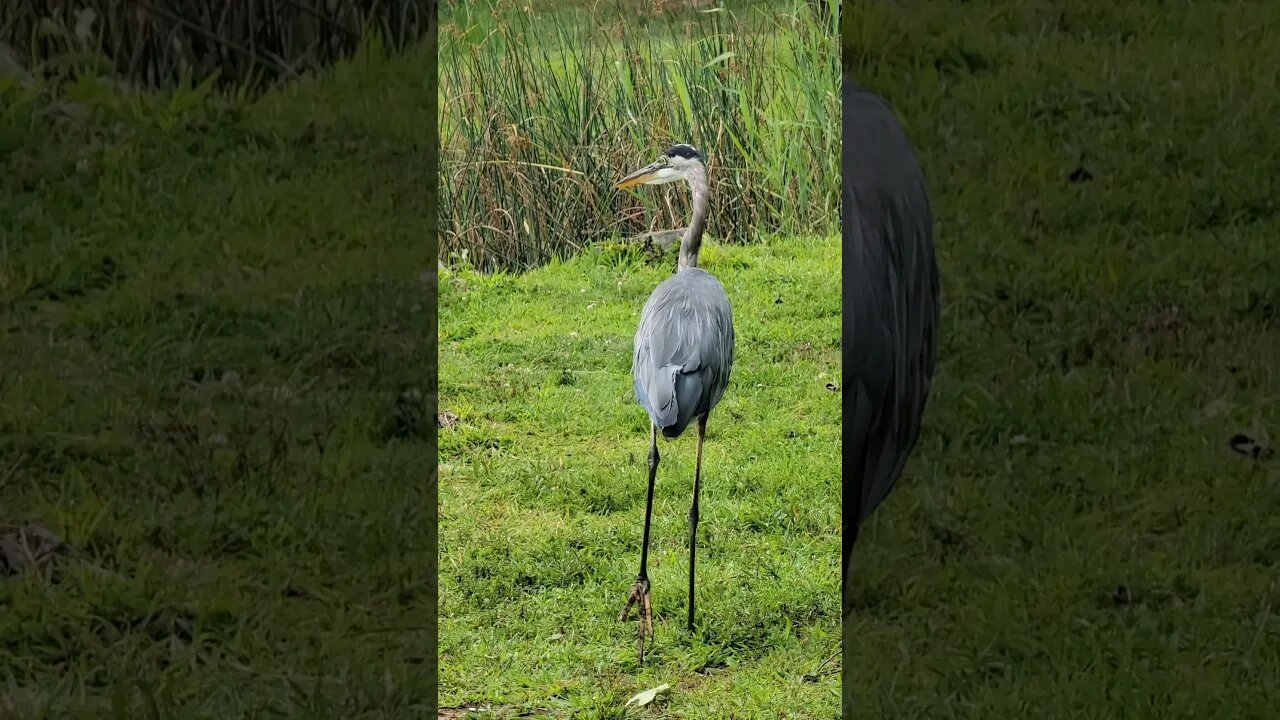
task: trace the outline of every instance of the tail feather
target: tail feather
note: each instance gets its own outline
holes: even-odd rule
[[[662,429],[675,425],[678,420],[678,403],[676,390],[677,376],[682,366],[677,365],[665,365],[646,377],[638,374],[635,380],[635,390],[638,401],[648,412],[653,423]]]
[[[679,436],[693,420],[699,408],[703,404],[704,378],[702,369],[688,373],[677,373],[675,377],[676,419],[673,425],[662,428],[664,436],[672,438]]]
[[[676,438],[685,431],[707,399],[702,396],[707,388],[704,368],[686,373],[681,365],[664,365],[646,377],[637,375],[634,385],[637,398],[649,414],[652,421],[667,438]]]

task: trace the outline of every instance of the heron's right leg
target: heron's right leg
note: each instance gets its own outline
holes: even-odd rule
[[[701,476],[703,443],[705,438],[707,415],[703,415],[698,419],[697,436],[696,464],[692,503],[689,513],[689,550],[690,554],[689,565],[689,584],[688,631],[693,633],[695,617],[695,574],[697,529],[699,520],[699,499]]]
[[[636,582],[631,592],[626,605],[619,617],[620,622],[627,620],[632,606],[637,605],[639,626],[638,633],[638,648],[640,663],[644,660],[644,639],[646,634],[652,636],[652,609],[650,595],[650,584],[647,574],[647,560],[656,474],[659,462],[659,454],[657,444],[657,425],[651,425],[651,443],[648,461],[649,475],[640,567]]]

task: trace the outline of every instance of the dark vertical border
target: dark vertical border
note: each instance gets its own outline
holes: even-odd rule
[[[849,120],[844,111],[851,89],[853,31],[850,8],[854,0],[843,0],[840,17],[841,39],[841,271],[841,344],[842,388],[848,389],[848,382],[844,375],[849,364],[846,354],[850,346],[845,340],[850,334],[851,315],[846,311],[850,304],[848,260],[851,256],[849,247],[854,234],[852,185],[848,180],[851,159],[850,146],[843,140],[850,135]],[[847,589],[852,560],[852,550],[857,531],[857,510],[855,506],[860,494],[851,482],[848,441],[844,436],[846,431],[847,391],[842,394],[841,454],[841,512],[842,524],[841,623],[842,651],[841,674],[841,718],[854,718],[852,656],[850,638],[851,624],[850,599]]]
[[[843,140],[850,135],[849,120],[844,111],[851,89],[853,48],[852,7],[854,0],[842,0],[840,11],[841,51],[841,244],[841,321],[841,346],[842,388],[848,387],[843,370],[850,366],[845,354],[850,346],[844,340],[850,333],[848,260],[854,231],[852,186],[848,179],[851,162],[850,146]],[[855,488],[851,488],[848,459],[849,445],[844,437],[847,394],[842,392],[841,464],[842,570],[841,581],[841,718],[854,718],[852,655],[849,639],[851,627],[850,598],[847,592],[847,578],[851,571],[852,549],[857,531],[857,511],[854,505],[860,495]]]
[[[427,642],[428,704],[432,718],[438,714],[438,638],[439,616],[438,591],[438,433],[438,383],[439,371],[438,348],[438,176],[439,154],[438,115],[438,59],[427,80],[429,91],[429,119],[426,133],[433,139],[426,160],[427,219],[425,217],[428,268],[426,288],[427,326],[423,329],[428,339],[427,350],[430,364],[427,409],[430,425],[428,441],[427,516],[429,562],[427,569]],[[425,40],[429,57],[438,58],[438,4],[436,0],[425,0],[427,18]]]
[[[842,13],[841,203],[842,265],[842,604],[842,714],[853,718],[853,694],[856,672],[851,663],[854,557],[860,526],[891,493],[917,444],[935,373],[941,298],[929,187],[910,138],[890,104],[857,85],[852,11]],[[852,2],[847,0],[841,10],[852,10]]]

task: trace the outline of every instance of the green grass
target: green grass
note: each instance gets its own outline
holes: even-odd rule
[[[1273,3],[1103,3],[971,3],[868,4],[852,15],[854,75],[897,107],[916,145],[933,192],[945,297],[938,382],[919,447],[898,489],[860,538],[850,669],[858,718],[1269,718],[1280,703],[1280,645],[1276,565],[1280,550],[1280,473],[1275,460],[1257,462],[1228,450],[1228,438],[1242,432],[1272,446],[1280,419],[1280,252],[1276,194],[1280,165],[1275,108],[1280,105],[1280,70],[1267,61],[1280,38],[1280,6]],[[1089,182],[1071,182],[1080,166],[1093,176]]]
[[[498,9],[462,6],[441,25],[441,256],[455,268],[441,278],[442,407],[459,421],[441,432],[441,705],[489,708],[485,716],[618,717],[832,717],[838,705],[837,617],[838,395],[825,387],[837,378],[839,334],[838,241],[825,235],[835,226],[838,134],[834,32],[822,29],[804,4],[643,18],[601,2],[587,24],[551,7],[530,15],[501,2]],[[631,339],[643,300],[675,264],[610,241],[618,236],[687,223],[687,193],[618,193],[610,183],[673,142],[693,142],[709,157],[716,204],[709,234],[734,244],[709,246],[702,261],[724,281],[735,303],[740,352],[731,388],[710,426],[699,540],[699,629],[686,635],[687,513],[692,484],[694,440],[663,444],[650,556],[658,636],[643,668],[636,663],[635,624],[616,622],[636,574],[644,507],[648,420],[631,395]],[[623,709],[628,697],[666,682],[674,689],[643,711]]]
[[[440,58],[441,196],[441,249],[446,262],[463,261],[482,270],[523,270],[622,234],[681,227],[689,213],[686,197],[667,202],[613,191],[612,182],[676,142],[691,142],[702,150],[712,169],[711,182],[716,196],[735,198],[712,217],[709,233],[733,242],[748,242],[763,234],[827,234],[835,230],[839,144],[837,38],[804,1],[659,15],[642,22],[634,6],[621,13],[616,2],[600,0],[591,13],[527,12],[514,0],[495,0],[460,6],[442,22]]]
[[[648,294],[675,267],[672,255],[651,263],[638,253],[594,252],[521,275],[483,275],[465,270],[440,275],[441,409],[458,415],[457,425],[440,431],[441,706],[477,703],[495,708],[489,718],[536,710],[549,717],[822,718],[838,714],[838,660],[822,665],[838,651],[839,395],[825,386],[837,379],[839,335],[838,240],[782,237],[747,246],[708,246],[701,264],[723,281],[734,304],[738,352],[729,390],[709,422],[699,535],[698,631],[687,635],[687,513],[691,497],[695,440],[661,441],[650,562],[657,639],[642,668],[636,660],[635,623],[616,622],[638,568],[647,475],[648,419],[632,395],[630,362],[637,316]],[[643,711],[622,711],[631,695],[666,682],[673,689]]]
[[[432,397],[435,357],[432,286],[435,255],[427,228],[436,210],[428,195],[433,53],[424,49],[390,62],[370,53],[327,74],[252,102],[188,91],[153,97],[117,96],[90,80],[55,90],[0,83],[0,447],[0,525],[36,520],[50,526],[73,548],[55,579],[31,573],[0,580],[0,716],[23,718],[427,718],[435,686],[428,628],[435,612]],[[55,100],[85,102],[88,118],[67,116]]]

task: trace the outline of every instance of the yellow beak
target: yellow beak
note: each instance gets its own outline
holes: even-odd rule
[[[653,163],[628,175],[615,183],[614,187],[617,189],[625,189],[644,183],[653,178],[661,167],[660,163]]]

